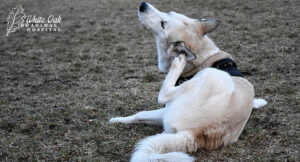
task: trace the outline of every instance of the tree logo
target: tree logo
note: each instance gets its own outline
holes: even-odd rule
[[[6,36],[10,35],[8,34],[14,32],[18,29],[20,28],[24,21],[25,15],[23,12],[24,11],[22,7],[22,5],[17,5],[15,9],[14,7],[11,12],[9,14],[7,20],[8,24],[7,25],[7,32]]]
[[[62,23],[62,19],[61,15],[56,16],[52,15],[45,17],[34,15],[26,15],[24,12],[24,8],[23,10],[22,5],[18,5],[8,14],[7,21],[7,31],[6,36],[20,28],[25,28],[27,32],[60,32],[61,30],[59,25]]]

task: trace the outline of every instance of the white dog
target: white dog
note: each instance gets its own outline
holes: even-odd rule
[[[168,73],[164,81],[158,97],[158,102],[166,105],[165,108],[157,110],[140,112],[132,116],[112,118],[110,123],[137,123],[160,124],[164,126],[164,133],[149,137],[143,140],[138,144],[132,157],[131,161],[136,162],[141,162],[168,161],[172,162],[192,161],[195,159],[182,152],[193,152],[199,149],[212,150],[224,145],[237,141],[251,113],[253,107],[257,108],[267,104],[265,100],[261,99],[254,99],[254,90],[252,84],[247,81],[237,69],[230,54],[220,50],[206,34],[213,31],[221,22],[218,20],[201,20],[189,18],[185,16],[174,12],[164,13],[159,11],[151,5],[147,3],[141,3],[138,14],[141,21],[154,35],[158,50],[158,66],[160,71]]]

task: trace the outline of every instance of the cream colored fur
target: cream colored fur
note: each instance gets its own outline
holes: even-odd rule
[[[158,66],[160,71],[164,72],[168,72],[158,96],[158,103],[165,104],[165,108],[151,111],[143,111],[131,116],[112,118],[110,123],[138,123],[159,124],[164,126],[164,133],[149,137],[143,140],[138,144],[132,157],[131,161],[135,162],[156,161],[168,161],[173,162],[178,161],[192,161],[195,159],[184,153],[193,152],[198,149],[213,150],[222,145],[226,145],[237,141],[251,113],[253,107],[257,108],[266,104],[264,100],[260,99],[254,100],[254,90],[252,84],[245,79],[240,77],[232,77],[227,73],[210,67],[214,62],[227,57],[232,57],[227,53],[221,51],[206,34],[215,29],[218,25],[219,21],[201,21],[178,14],[174,12],[168,13],[164,13],[159,11],[149,4],[146,4],[147,10],[139,13],[140,21],[155,35],[158,52]],[[189,61],[186,60],[186,55],[174,52],[172,42],[182,41],[189,50],[196,55],[196,59]],[[178,86],[174,86],[180,76],[188,76],[197,74],[191,79]],[[167,24],[162,25],[160,21],[165,21]]]

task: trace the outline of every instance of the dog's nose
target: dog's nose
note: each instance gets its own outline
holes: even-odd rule
[[[142,2],[139,9],[140,12],[144,12],[147,8],[148,5],[146,4],[148,3]]]

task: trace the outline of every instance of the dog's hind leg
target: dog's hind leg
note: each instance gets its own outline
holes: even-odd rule
[[[134,115],[129,116],[125,117],[118,117],[112,118],[108,121],[111,123],[122,123],[126,124],[137,123],[145,123],[149,124],[162,125],[163,113],[164,115],[165,108],[161,108],[161,109],[149,111],[143,111],[139,112]]]
[[[175,87],[176,82],[181,74],[185,66],[186,62],[186,56],[184,55],[180,55],[177,57],[175,57],[173,61],[169,71],[164,81],[161,89],[159,93],[158,100],[159,103],[163,104],[167,103],[173,99],[178,93],[177,93],[180,88],[180,86]]]

